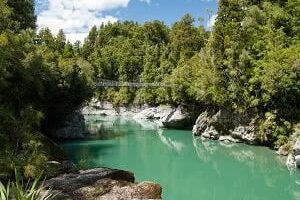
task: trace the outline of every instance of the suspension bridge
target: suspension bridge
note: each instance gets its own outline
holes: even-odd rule
[[[143,87],[172,87],[172,85],[158,82],[147,83],[141,82],[122,82],[110,80],[104,79],[98,79],[96,83],[96,86],[99,87],[138,87],[136,88]]]

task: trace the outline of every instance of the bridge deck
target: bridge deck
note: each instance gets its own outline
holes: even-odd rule
[[[108,80],[100,79],[96,84],[97,87],[170,87],[172,86],[162,83],[156,82],[150,83],[132,82],[120,82]]]

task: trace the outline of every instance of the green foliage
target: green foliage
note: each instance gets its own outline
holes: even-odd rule
[[[183,60],[191,58],[194,54],[198,52],[205,44],[206,35],[204,30],[203,27],[198,28],[193,26],[194,20],[192,16],[188,14],[187,14],[183,16],[181,20],[177,22],[173,25],[170,33],[171,41],[172,54],[175,56],[176,60],[183,59]]]
[[[20,175],[16,169],[15,171],[15,181],[11,182],[8,182],[6,188],[0,181],[0,196],[1,200],[7,200],[11,199],[20,200],[47,200],[54,199],[54,195],[51,192],[51,190],[47,190],[42,186],[39,185],[39,179],[37,178],[32,182],[28,181],[26,184],[24,181],[20,176]]]
[[[10,183],[8,183],[6,187],[0,182],[0,196],[1,200],[7,200],[9,199],[10,189]]]
[[[190,58],[204,47],[208,34],[202,26],[196,28],[193,24],[194,20],[190,15],[186,15],[178,22],[177,22],[170,28],[160,21],[147,22],[141,26],[136,23],[127,21],[123,22],[118,22],[113,24],[103,25],[99,28],[93,27],[90,32],[83,46],[82,56],[87,58],[92,65],[98,78],[113,80],[124,82],[160,82],[168,84],[169,80],[168,77],[177,66]],[[134,102],[140,104],[146,103],[150,104],[171,103],[175,103],[171,97],[172,89],[162,88],[148,88],[132,89],[128,90],[123,88],[121,89],[115,89],[109,92],[101,90],[101,98],[110,100],[116,104],[126,104]]]
[[[265,143],[266,143],[277,149],[282,145],[286,144],[288,142],[288,138],[289,136],[292,132],[292,124],[289,122],[277,116],[276,113],[267,112],[266,114],[265,112],[265,117],[259,121],[257,136],[260,142]]]
[[[214,94],[215,99],[222,99],[222,101],[217,100],[215,103],[230,107],[239,112],[256,111],[260,116],[258,135],[260,141],[276,148],[288,141],[289,134],[291,133],[291,124],[299,119],[299,91],[300,87],[299,68],[300,53],[299,46],[299,31],[296,27],[299,22],[300,3],[295,1],[287,1],[285,4],[277,1],[257,1],[253,2],[245,1],[225,0],[219,2],[219,7],[218,16],[207,46],[211,57],[211,65],[221,81],[216,84],[217,93]]]
[[[66,116],[78,109],[86,101],[93,96],[94,87],[94,71],[92,66],[89,62],[78,56],[74,50],[72,44],[66,41],[64,33],[60,31],[57,36],[52,35],[49,29],[43,29],[37,34],[34,29],[35,27],[34,4],[32,0],[13,1],[15,0],[7,1],[0,0],[0,75],[0,136],[1,140],[0,157],[0,180],[11,178],[16,167],[26,178],[33,178],[43,174],[47,160],[51,157],[46,143],[43,134],[48,134],[48,130],[55,128],[62,125]]]

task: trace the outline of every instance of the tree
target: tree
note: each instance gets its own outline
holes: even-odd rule
[[[156,45],[167,44],[169,41],[169,32],[168,27],[163,24],[163,22],[155,20],[156,21],[150,22],[146,22],[143,27],[144,37],[145,37],[145,41],[151,45]]]
[[[193,26],[194,20],[192,16],[188,14],[187,14],[182,17],[180,21],[174,23],[172,27],[170,35],[171,35],[171,44],[172,52],[174,55],[176,60],[190,58],[203,47],[204,47],[205,42],[203,37],[199,34],[199,32],[197,28]]]
[[[11,9],[12,8],[8,7],[5,1],[1,0],[0,3],[0,18],[1,22],[0,27],[0,31],[2,31],[6,29],[10,28],[14,25],[11,23],[13,23],[11,19],[11,13],[12,15]]]
[[[12,8],[12,13],[11,17],[12,19],[15,23],[15,30],[24,30],[28,28],[35,29],[36,27],[36,17],[34,13],[34,0],[8,0],[7,3],[8,6]]]

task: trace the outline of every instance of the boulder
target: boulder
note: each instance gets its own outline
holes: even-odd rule
[[[211,123],[210,120],[211,122],[212,113],[207,110],[207,111],[204,112],[200,114],[196,121],[195,126],[194,124],[193,129],[192,131],[194,136],[200,136],[204,134],[204,135],[208,135],[205,130],[209,127]]]
[[[51,188],[54,194],[57,194],[56,199],[92,200],[97,199],[107,199],[111,200],[128,199],[161,199],[161,194],[162,192],[161,185],[149,182],[145,182],[138,184],[134,183],[134,177],[133,173],[126,171],[104,168],[96,168],[98,169],[93,169],[82,171],[78,173],[65,174],[55,178],[50,179],[45,181],[44,186],[47,189]]]
[[[144,110],[143,110],[135,115],[133,118],[138,119],[160,119],[161,116],[159,114],[159,109],[155,107],[150,107],[152,108],[148,108]]]
[[[193,122],[193,119],[191,113],[183,108],[182,106],[178,106],[177,108],[174,108],[170,106],[160,106],[156,107],[151,107],[143,110],[132,117],[136,120],[144,119],[149,120],[155,120],[160,127],[170,128],[183,129],[184,129],[191,126]]]
[[[46,164],[46,168],[45,172],[46,176],[48,179],[51,178],[58,176],[65,173],[77,173],[78,171],[77,167],[76,166],[72,161],[66,160],[61,162],[55,161],[48,161]]]
[[[295,161],[296,167],[300,167],[300,155],[296,155],[298,156],[295,156]]]
[[[155,200],[161,199],[162,187],[158,184],[157,184],[149,182],[144,182],[137,184],[133,184],[131,183],[122,185],[116,184],[112,188],[109,192],[102,196],[101,197],[102,200],[109,200],[130,199],[148,199]]]
[[[189,113],[181,106],[176,107],[178,108],[172,110],[169,115],[167,115],[160,119],[161,124],[162,122],[163,127],[170,128],[182,129],[186,128],[192,124],[191,118]]]
[[[139,112],[135,115],[132,117],[135,119],[148,119],[153,120],[151,119],[159,120],[166,117],[170,116],[173,112],[174,114],[174,108],[173,108],[170,106],[160,106],[156,107],[152,107],[144,109]]]
[[[76,166],[73,162],[69,160],[66,160],[62,162],[62,167],[65,173],[74,173],[78,172],[78,170]]]

